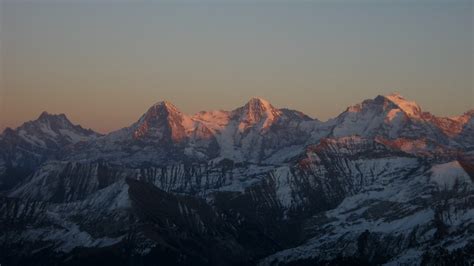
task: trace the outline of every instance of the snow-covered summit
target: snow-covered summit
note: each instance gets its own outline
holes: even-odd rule
[[[177,113],[181,113],[181,111],[172,103],[166,100],[162,100],[164,101],[159,101],[154,104],[150,107],[148,111],[159,109],[163,109],[166,110],[171,113],[175,112]]]
[[[419,118],[421,117],[422,113],[421,107],[414,101],[407,100],[407,99],[402,96],[398,93],[393,93],[383,97],[389,100],[396,105],[404,112],[410,117]]]
[[[406,99],[399,94],[391,94],[387,96],[378,96],[373,99],[364,100],[363,102],[350,107],[335,119],[330,122],[334,124],[332,135],[338,137],[356,135],[367,137],[372,137],[381,136],[391,138],[397,138],[404,137],[417,139],[423,137],[433,139],[441,143],[447,143],[446,137],[443,133],[435,124],[430,122],[432,115],[422,112],[421,108],[414,102]]]
[[[88,141],[96,138],[101,135],[89,129],[84,129],[79,125],[75,125],[67,118],[65,114],[51,114],[45,111],[41,113],[39,117],[35,120],[27,122],[15,129],[8,129],[4,131],[2,138],[6,141],[14,139],[21,142],[24,142],[30,145],[41,148],[51,148],[55,147],[58,148],[64,145],[73,144],[82,141]]]
[[[272,163],[286,160],[309,145],[318,143],[322,138],[360,136],[366,138],[381,138],[391,143],[415,146],[417,151],[429,150],[440,145],[447,147],[460,148],[473,146],[474,142],[470,136],[474,130],[472,111],[455,118],[440,118],[422,111],[419,105],[397,93],[368,99],[350,107],[336,118],[325,122],[321,122],[295,110],[275,108],[268,100],[257,97],[252,98],[242,106],[230,111],[203,111],[191,116],[185,114],[169,101],[160,101],[149,107],[137,121],[128,127],[118,130],[85,145],[79,145],[88,151],[76,154],[80,158],[111,157],[120,154],[127,158],[132,154],[141,160],[145,150],[151,155],[145,158],[156,161],[160,158],[166,158],[164,151],[176,149],[173,153],[178,159],[188,156],[199,158],[227,158],[236,161],[244,161],[261,162],[267,160]],[[26,124],[25,130],[14,133],[8,130],[2,136],[17,135],[30,144],[43,147],[50,146],[44,140],[46,135],[57,147],[97,138],[98,135],[72,125],[64,114],[54,115],[44,112],[33,125]]]
[[[153,105],[142,115],[138,121],[125,130],[125,134],[118,134],[127,139],[131,138],[138,140],[151,140],[159,142],[170,139],[174,142],[179,142],[185,139],[188,131],[192,131],[195,123],[191,118],[184,114],[173,104],[167,101],[160,101]],[[131,130],[131,136],[127,133]]]
[[[255,126],[260,130],[268,129],[277,118],[280,117],[282,112],[278,109],[272,106],[268,101],[261,98],[254,97],[249,100],[244,106],[236,109],[232,112],[234,119],[239,120],[239,130],[244,132],[247,128]]]

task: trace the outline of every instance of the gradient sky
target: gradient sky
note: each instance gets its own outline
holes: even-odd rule
[[[252,96],[264,97],[278,107],[290,107],[322,120],[336,116],[348,106],[377,95],[398,91],[407,98],[415,100],[427,111],[444,116],[458,115],[474,106],[474,70],[473,1],[450,0],[442,1],[414,0],[348,1],[240,1],[234,0],[212,1],[196,1],[34,0],[0,0],[0,130],[7,126],[15,127],[25,121],[34,119],[44,110],[54,113],[66,113],[73,122],[104,133],[131,124],[153,103],[166,98],[187,114],[210,109],[232,109],[243,104]]]

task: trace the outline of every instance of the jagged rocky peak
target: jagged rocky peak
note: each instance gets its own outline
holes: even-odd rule
[[[255,125],[259,125],[260,129],[265,129],[269,127],[277,118],[281,116],[282,112],[278,109],[272,106],[268,101],[258,97],[254,97],[249,100],[244,106],[237,109],[233,111],[234,115],[240,122],[239,128],[242,130]]]
[[[74,142],[82,141],[87,140],[82,137],[75,136],[78,135],[96,137],[101,135],[91,129],[82,128],[82,126],[73,124],[65,114],[51,114],[45,111],[40,114],[37,120],[33,121],[32,123],[38,126],[44,131],[48,132],[50,129],[60,135],[67,135],[68,137],[73,139],[73,143]]]
[[[181,113],[179,109],[173,104],[171,102],[164,100],[166,101],[160,101],[151,106],[147,112],[149,112],[155,110],[161,110],[165,111],[169,113]]]
[[[58,114],[53,114],[46,111],[43,111],[36,120],[31,121],[27,122],[18,128],[30,127],[35,126],[40,126],[44,129],[46,126],[53,130],[58,129],[65,129],[74,128],[74,129],[87,131],[93,133],[92,129],[87,130],[78,125],[74,125],[64,113]]]
[[[78,134],[85,135],[95,136],[99,136],[100,134],[96,132],[91,129],[86,129],[79,125],[74,125],[64,113],[58,114],[52,114],[44,110],[40,115],[37,120],[25,123],[21,128],[34,126],[38,126],[44,131],[48,132],[49,130],[56,131],[60,134],[64,134],[68,135],[72,132],[67,132],[64,130],[69,130]]]
[[[270,102],[262,98],[257,97],[253,97],[248,101],[244,107],[246,109],[250,111],[257,112],[261,112],[270,111],[276,109],[270,103]]]
[[[32,121],[35,122],[42,122],[59,124],[66,125],[73,125],[70,121],[65,114],[61,113],[62,114],[53,114],[46,112],[48,111],[43,111],[37,119],[38,120]]]
[[[162,140],[171,137],[172,140],[178,142],[186,138],[186,133],[193,127],[194,123],[192,119],[185,115],[173,104],[167,101],[162,101],[151,106],[145,114],[139,120],[133,133],[133,138],[137,139],[150,138],[156,138],[156,140]]]
[[[258,107],[269,108],[273,108],[271,104],[266,100],[260,97],[252,97],[246,104],[247,107]]]
[[[36,120],[29,121],[14,129],[8,129],[3,132],[2,138],[7,139],[18,145],[23,145],[42,148],[55,149],[80,142],[95,139],[101,135],[90,129],[84,129],[79,125],[75,125],[63,114],[51,114],[47,112],[42,112]]]
[[[50,114],[49,112],[45,111],[43,111],[38,118],[38,120],[45,120],[58,118],[63,119],[67,119],[65,115],[66,114]]]

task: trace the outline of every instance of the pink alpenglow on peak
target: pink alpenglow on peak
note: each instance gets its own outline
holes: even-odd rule
[[[406,99],[398,93],[393,93],[386,96],[384,97],[386,98],[395,104],[410,117],[419,118],[422,116],[422,111],[420,107],[416,102],[412,101],[410,101]]]
[[[233,111],[234,116],[238,117],[240,122],[239,127],[239,131],[244,131],[249,127],[256,125],[262,130],[266,129],[281,115],[281,111],[273,106],[267,101],[261,98],[255,97],[250,99],[248,103],[243,107],[237,109]]]
[[[179,109],[171,103],[166,101],[162,101],[155,104],[151,107],[148,110],[139,120],[133,133],[133,138],[138,139],[152,137],[160,139],[165,138],[169,134],[172,140],[178,142],[186,138],[187,131],[191,131],[194,126],[194,121],[190,118],[179,111]]]

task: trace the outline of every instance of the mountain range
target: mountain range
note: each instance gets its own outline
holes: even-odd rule
[[[44,112],[36,120],[27,122],[15,129],[7,128],[0,136],[0,226],[0,263],[7,265],[322,265],[465,265],[474,262],[474,109],[456,117],[438,117],[422,110],[418,104],[397,94],[372,98],[349,107],[338,116],[325,122],[314,119],[299,111],[275,107],[263,98],[252,98],[243,106],[230,111],[204,111],[191,115],[184,114],[170,102],[159,102],[152,106],[132,125],[104,135],[71,123],[64,114],[55,115]]]

